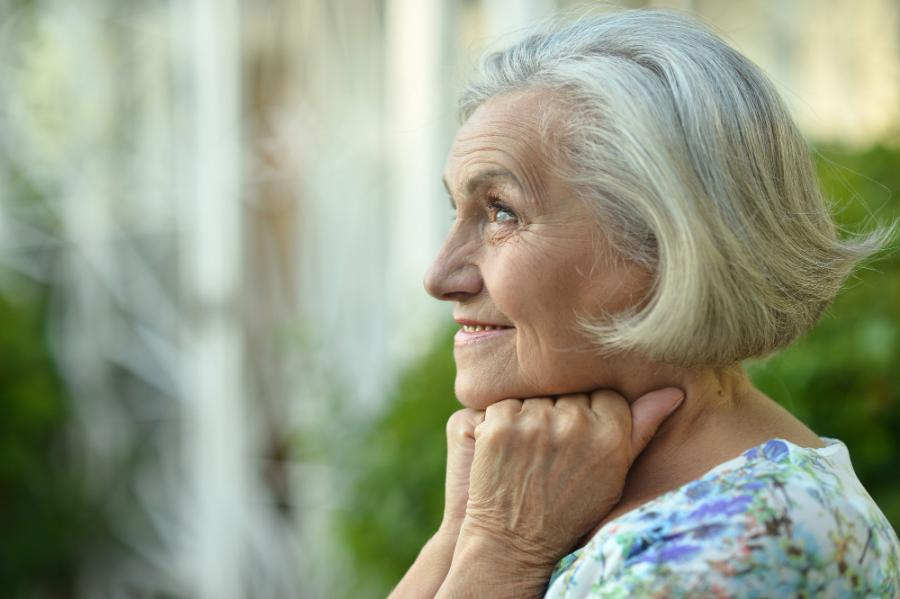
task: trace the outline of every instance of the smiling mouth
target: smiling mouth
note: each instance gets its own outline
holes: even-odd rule
[[[461,329],[455,334],[454,341],[456,346],[465,345],[486,341],[504,336],[508,333],[515,330],[514,327],[509,327],[486,325],[462,325]]]
[[[508,329],[513,327],[508,327],[497,325],[472,325],[462,324],[462,330],[468,332],[472,332],[487,331]]]

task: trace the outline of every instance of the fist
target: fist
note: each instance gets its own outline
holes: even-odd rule
[[[590,394],[566,395],[558,398],[508,399],[493,404],[485,410],[483,421],[474,428],[474,452],[471,463],[465,521],[466,531],[489,536],[525,557],[554,563],[612,509],[620,499],[629,468],[660,425],[680,404],[684,394],[678,389],[664,389],[642,396],[630,406],[622,396],[612,390],[599,390]]]

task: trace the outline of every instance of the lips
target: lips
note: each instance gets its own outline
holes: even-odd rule
[[[456,346],[466,345],[481,342],[485,342],[505,336],[515,329],[514,327],[493,323],[463,319],[457,319],[456,322],[460,324],[461,328],[456,334],[454,340]]]

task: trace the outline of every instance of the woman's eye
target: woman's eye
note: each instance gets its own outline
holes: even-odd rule
[[[517,222],[518,218],[514,211],[508,208],[498,201],[495,200],[490,202],[489,207],[490,221],[498,223],[512,223]]]

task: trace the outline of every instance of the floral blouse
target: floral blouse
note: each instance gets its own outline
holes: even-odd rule
[[[804,448],[782,439],[772,439],[711,470],[702,477],[661,496],[604,525],[585,546],[560,560],[553,572],[545,597],[553,599],[675,597],[887,597],[900,598],[900,542],[892,527],[856,477],[845,445],[837,439],[823,438],[824,448]]]

